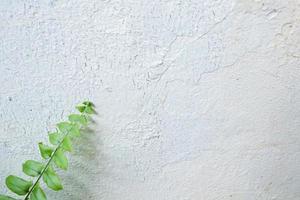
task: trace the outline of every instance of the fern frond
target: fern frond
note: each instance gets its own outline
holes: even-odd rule
[[[11,175],[6,178],[6,185],[10,191],[20,196],[24,196],[24,200],[47,200],[46,194],[40,186],[40,181],[43,180],[48,187],[54,191],[58,191],[63,189],[61,181],[59,177],[55,171],[54,167],[66,170],[68,169],[68,160],[64,153],[71,152],[73,148],[72,143],[72,139],[80,136],[82,129],[87,126],[90,118],[90,115],[95,113],[94,104],[89,101],[84,101],[84,102],[76,106],[77,110],[81,113],[77,114],[72,114],[68,116],[68,121],[57,123],[57,129],[55,132],[49,133],[49,140],[50,146],[42,143],[38,144],[41,156],[44,160],[44,162],[40,162],[32,160],[27,160],[23,165],[23,171],[25,175],[36,178],[34,181],[29,181],[19,177]],[[15,198],[3,195],[0,195],[0,200],[16,200]]]

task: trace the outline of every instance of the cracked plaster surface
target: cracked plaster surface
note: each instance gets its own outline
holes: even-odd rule
[[[60,172],[66,189],[58,193],[46,190],[50,199],[133,200],[291,200],[300,200],[300,47],[300,2],[296,0],[228,0],[188,0],[115,1],[111,0],[67,0],[17,1],[1,0],[0,5],[0,150],[1,159],[0,170],[0,193],[7,193],[3,181],[8,174],[21,175],[21,163],[27,159],[39,159],[37,142],[47,140],[47,132],[53,129],[56,122],[63,120],[80,100],[88,98],[96,104],[98,113],[92,128],[94,132],[85,134],[82,139],[76,142],[76,150],[70,158],[70,171]]]

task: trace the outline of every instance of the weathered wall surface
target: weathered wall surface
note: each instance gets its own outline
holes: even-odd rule
[[[0,193],[7,193],[3,183],[6,176],[11,173],[21,175],[21,164],[25,159],[39,158],[37,142],[47,140],[47,132],[53,129],[56,122],[63,120],[79,101],[88,98],[96,104],[99,115],[95,118],[94,133],[87,133],[77,144],[76,150],[72,156],[70,170],[61,173],[66,190],[58,193],[48,191],[49,199],[72,200],[244,200],[300,200],[300,17],[300,2],[296,0],[202,0],[148,0],[144,1],[86,0],[0,0],[0,149]]]

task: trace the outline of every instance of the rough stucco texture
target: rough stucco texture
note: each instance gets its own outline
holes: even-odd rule
[[[53,130],[56,122],[63,120],[79,101],[88,98],[96,104],[98,113],[92,126],[93,132],[87,133],[76,143],[76,150],[70,158],[70,171],[59,171],[65,187],[65,191],[57,192],[47,191],[48,199],[71,200],[252,200],[300,200],[300,12],[300,2],[296,0],[155,0],[138,1],[98,0],[0,0],[0,149],[0,192],[10,194],[4,186],[4,178],[10,174],[21,175],[21,163],[27,159],[39,159],[37,145],[38,141],[47,141],[47,131]]]

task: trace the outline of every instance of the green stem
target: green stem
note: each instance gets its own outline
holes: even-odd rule
[[[55,154],[61,146],[65,138],[65,137],[69,135],[69,132],[67,132],[64,136],[60,143],[58,145],[55,149],[47,163],[44,168],[41,172],[37,179],[25,197],[24,200],[29,200],[29,198],[31,194],[35,188],[38,184],[43,175],[50,165],[52,160],[53,160]],[[82,114],[83,115],[86,117],[87,117],[86,115]]]
[[[53,160],[55,153],[57,152],[64,140],[64,138],[70,133],[67,133],[59,144],[54,151],[51,156],[44,168],[38,177],[34,184],[29,191],[25,197],[25,199],[23,200],[28,200],[29,198],[29,197],[39,182],[43,175],[50,165],[52,160]]]

